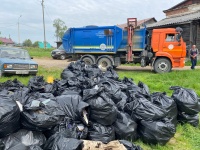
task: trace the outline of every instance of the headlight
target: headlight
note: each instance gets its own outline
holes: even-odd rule
[[[4,64],[4,68],[6,69],[10,69],[14,67],[13,66],[12,64]]]
[[[30,65],[30,69],[37,69],[38,66],[36,65]]]

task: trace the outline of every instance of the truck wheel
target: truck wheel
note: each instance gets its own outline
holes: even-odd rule
[[[91,57],[87,56],[84,57],[80,59],[85,62],[86,65],[90,65],[94,64],[93,59]]]
[[[161,73],[170,72],[172,68],[171,62],[167,59],[165,58],[160,58],[156,60],[154,64],[154,71],[157,73]]]
[[[98,66],[102,71],[106,71],[108,67],[112,66],[112,63],[110,59],[105,57],[100,58],[97,62]]]
[[[66,58],[66,56],[65,55],[61,55],[60,58],[61,60],[65,60]]]

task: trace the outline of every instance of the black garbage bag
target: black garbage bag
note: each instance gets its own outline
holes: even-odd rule
[[[110,78],[117,80],[119,77],[117,73],[113,68],[112,66],[111,66],[107,68],[107,70],[104,74],[105,77]]]
[[[118,111],[117,115],[117,119],[113,125],[115,130],[116,138],[117,139],[125,139],[133,141],[137,139],[137,123],[131,119],[131,117],[126,113]]]
[[[150,92],[149,87],[145,84],[143,82],[139,81],[138,83],[138,87],[140,87],[141,91],[141,93],[147,96],[150,96]]]
[[[177,86],[173,86],[169,88],[172,90],[174,90],[173,95],[172,93],[172,97],[175,101],[177,105],[179,111],[184,112],[187,114],[192,115],[197,114],[199,112],[198,97],[194,90],[184,88]]]
[[[58,125],[57,125],[52,129],[44,132],[45,136],[49,138],[49,137],[58,132],[59,132],[66,135],[66,137],[70,138],[81,139],[86,139],[87,137],[88,132],[88,128],[83,124],[81,123],[77,123],[72,120],[68,118],[65,118],[64,121],[63,121]]]
[[[62,108],[65,114],[65,116],[69,118],[74,121],[79,121],[79,122],[83,121],[83,123],[88,124],[88,119],[87,121],[88,115],[87,109],[88,111],[89,104],[88,104],[83,101],[82,100],[81,96],[80,96],[75,93],[73,95],[72,91],[70,94],[65,93],[68,95],[63,95],[56,97],[57,101]],[[84,113],[86,113],[86,116],[84,116]]]
[[[137,121],[140,120],[158,120],[164,118],[167,114],[166,110],[157,106],[150,101],[140,95],[137,95],[137,99],[131,102],[126,104],[125,108],[125,112],[127,112],[131,117],[133,119]]]
[[[45,85],[46,83],[43,77],[44,76],[35,76],[31,78],[30,79],[28,83],[28,88],[29,88],[31,92],[39,92],[44,93],[45,91]]]
[[[152,93],[150,97],[152,103],[161,108],[165,109],[167,113],[167,116],[166,116],[170,121],[171,119],[172,123],[176,125],[177,123],[177,118],[178,112],[176,104],[174,100],[166,95],[166,93],[154,92],[156,93]]]
[[[121,81],[126,85],[127,85],[127,90],[133,90],[137,87],[139,89],[140,89],[134,82],[132,78],[123,77],[125,78]]]
[[[179,112],[178,115],[177,120],[178,118],[178,122],[183,123],[188,123],[195,127],[197,127],[199,123],[199,114],[189,115],[183,112]]]
[[[4,137],[16,131],[20,128],[20,110],[17,104],[11,97],[9,94],[9,92],[4,90],[0,92],[0,138]]]
[[[91,126],[89,127],[88,136],[88,140],[96,141],[100,141],[106,144],[110,142],[111,141],[115,140],[115,131],[113,126],[104,126],[100,124],[96,123],[91,123]]]
[[[98,64],[91,64],[93,65],[88,65],[86,66],[84,72],[85,70],[86,77],[91,78],[89,79],[94,79],[98,77],[101,77],[102,76],[102,72],[97,65]]]
[[[90,105],[90,119],[99,123],[103,125],[111,125],[115,122],[117,115],[117,109],[114,102],[103,92],[103,88],[101,87],[96,86],[95,88],[91,89],[89,89],[83,90],[83,100]]]
[[[58,124],[63,119],[65,114],[64,112],[56,100],[54,96],[50,93],[33,93],[34,95],[28,99],[26,103],[23,107],[24,109],[22,113],[21,114],[21,122],[22,126],[26,129],[38,131],[44,131],[50,129],[54,126]]]
[[[41,147],[45,144],[46,140],[45,136],[42,133],[34,131],[30,131],[22,129],[17,132],[10,135],[2,139],[3,144],[4,142],[5,148],[7,150],[7,149],[12,150],[39,150],[43,148]]]
[[[115,82],[115,81],[111,79],[107,79],[105,78],[101,80],[99,84],[101,84],[100,86],[104,87],[104,91],[107,96],[112,99],[112,100],[116,105],[119,110],[123,110],[127,101],[127,98],[126,94],[121,91],[121,84],[118,83],[120,82]]]
[[[61,79],[68,80],[72,79],[70,78],[75,78],[76,76],[76,74],[71,71],[67,68],[66,68],[62,71],[61,75]]]
[[[124,140],[119,140],[119,142],[125,146],[127,150],[143,150],[141,147],[136,145],[131,142]]]
[[[55,133],[57,134],[52,135],[47,141],[43,149],[46,150],[82,150],[83,146],[83,141],[76,139],[72,138],[68,138],[65,134],[59,133]]]
[[[164,120],[154,121],[148,121],[142,120],[138,126],[138,134],[141,139],[145,142],[151,144],[159,144],[163,145],[167,143],[174,135],[176,131],[175,125],[171,123],[171,121],[166,118],[162,119]]]
[[[11,91],[14,92],[20,88],[23,88],[24,86],[21,82],[16,79],[12,80],[14,81],[10,80],[5,81],[7,82],[1,83],[0,84],[0,91],[5,90]]]
[[[0,140],[0,150],[4,150],[5,148],[5,146],[1,139]]]
[[[18,88],[20,89],[16,90],[12,96],[12,97],[14,101],[18,101],[22,104],[25,104],[30,95],[29,96],[30,90],[30,89],[26,87],[22,87],[24,88]]]

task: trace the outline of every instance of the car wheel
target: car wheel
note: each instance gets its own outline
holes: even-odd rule
[[[165,58],[160,58],[158,59],[157,59],[154,65],[154,71],[157,73],[163,73],[170,72],[172,68],[171,62],[167,59]]]
[[[65,55],[61,55],[60,58],[61,60],[65,60],[66,58],[66,56]]]

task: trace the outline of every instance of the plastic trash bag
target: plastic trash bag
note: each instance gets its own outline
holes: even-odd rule
[[[35,76],[31,78],[30,79],[28,83],[28,88],[29,88],[31,92],[39,92],[44,93],[45,91],[45,85],[46,83],[43,77],[44,76]]]
[[[104,87],[104,91],[107,96],[112,99],[112,100],[116,105],[119,110],[123,110],[127,101],[127,97],[126,94],[121,91],[121,84],[120,86],[119,82],[115,82],[114,80],[110,79],[105,79],[105,78],[101,80],[99,84],[103,87]]]
[[[115,140],[115,131],[113,126],[104,126],[100,124],[96,123],[92,123],[90,127],[89,128],[88,135],[88,139],[91,140],[96,141],[100,141],[104,143],[109,143],[111,141]]]
[[[46,141],[46,139],[44,135],[42,133],[34,131],[30,131],[22,129],[17,132],[10,135],[2,139],[3,144],[4,142],[5,148],[7,150],[7,149],[12,150],[40,150],[42,146],[43,146]]]
[[[12,97],[14,101],[18,101],[22,104],[25,104],[28,98],[29,98],[29,94],[30,92],[29,88],[25,87],[21,88],[14,92],[14,95],[13,93]]]
[[[174,100],[166,95],[166,93],[154,92],[156,93],[152,93],[150,97],[152,103],[161,108],[165,109],[167,113],[167,116],[166,117],[172,121],[172,123],[176,125],[177,123],[177,118],[178,112],[176,104]]]
[[[70,138],[81,139],[86,139],[87,137],[88,132],[88,128],[83,124],[81,123],[77,123],[72,120],[68,118],[64,118],[66,119],[63,121],[58,125],[57,125],[50,130],[49,130],[44,133],[46,137],[49,137],[58,132],[59,132],[66,135],[66,137]]]
[[[102,71],[98,68],[97,64],[92,64],[94,65],[87,65],[84,70],[86,75],[86,77],[87,77],[94,80],[95,78],[103,76],[102,75]]]
[[[150,92],[149,87],[145,84],[143,82],[139,81],[138,83],[138,87],[140,87],[141,91],[141,93],[145,95],[150,96]]]
[[[118,112],[117,115],[117,119],[113,125],[115,129],[116,139],[125,139],[133,141],[137,139],[137,123],[131,119],[131,117],[126,113],[122,112]]]
[[[70,95],[66,93],[68,95],[63,95],[56,97],[57,101],[62,108],[65,114],[65,116],[69,118],[74,121],[79,121],[79,122],[83,121],[83,123],[88,124],[88,119],[87,121],[88,116],[87,111],[89,104],[85,103],[80,96],[75,93],[73,94],[72,92]],[[84,110],[86,113],[84,118],[84,112],[83,114]]]
[[[66,138],[68,137],[64,134],[60,133],[55,133],[57,134],[52,135],[47,141],[45,144],[44,148],[42,149],[47,150],[82,150],[83,146],[83,141],[76,139],[70,138]]]
[[[165,119],[158,121],[148,121],[142,120],[138,126],[138,134],[141,139],[145,142],[151,144],[159,144],[163,145],[167,143],[174,135],[176,131],[175,125],[171,123],[171,121],[166,118]]]
[[[141,147],[136,145],[131,142],[124,140],[119,140],[119,142],[125,146],[127,150],[143,150]]]
[[[17,104],[11,97],[8,92],[9,91],[3,91],[1,92],[0,93],[0,138],[4,137],[16,131],[20,128],[20,110]]]
[[[104,89],[102,88],[96,87],[96,89],[88,89],[83,91],[83,100],[90,105],[90,119],[99,123],[103,125],[111,125],[115,122],[117,115],[117,109],[114,102],[102,91]]]
[[[178,115],[178,119],[177,117],[178,121],[178,122],[183,123],[188,123],[195,127],[197,127],[199,123],[199,114],[189,115],[183,112],[179,112]]]
[[[21,122],[24,128],[27,129],[38,131],[44,131],[49,129],[58,124],[64,117],[64,112],[54,97],[51,93],[34,93],[34,95],[28,99],[26,103],[23,108],[24,108],[23,112],[21,114]]]
[[[198,97],[194,90],[184,88],[177,86],[173,86],[169,88],[172,90],[174,90],[173,95],[172,93],[172,97],[175,101],[177,105],[179,111],[184,112],[187,114],[192,115],[197,114],[199,112]]]
[[[139,95],[138,95],[137,99],[131,102],[126,104],[125,109],[125,110],[131,117],[133,119],[138,121],[139,120],[157,120],[163,118],[167,115],[167,113],[164,109],[157,106],[150,101],[143,97]]]
[[[105,77],[110,78],[117,80],[119,77],[116,71],[110,66],[111,67],[108,67],[106,72],[104,74]]]
[[[1,139],[0,140],[0,150],[4,150],[5,148],[5,146]]]
[[[5,90],[11,91],[14,92],[20,88],[23,88],[24,86],[21,82],[16,79],[12,80],[14,81],[10,80],[5,81],[7,82],[1,83],[0,84],[0,91]]]
[[[67,80],[68,79],[76,77],[76,75],[71,71],[67,68],[66,68],[62,71],[61,75],[61,79]]]

